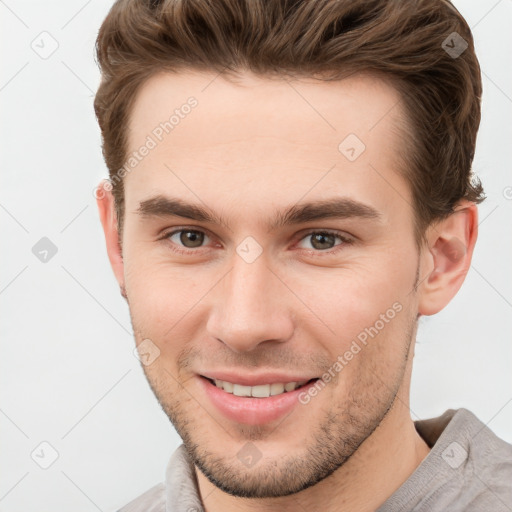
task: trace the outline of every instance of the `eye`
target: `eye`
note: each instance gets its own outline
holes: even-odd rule
[[[192,249],[197,248],[202,246],[205,241],[205,239],[209,240],[208,235],[201,231],[189,229],[184,229],[180,230],[177,230],[170,233],[166,234],[164,238],[168,239],[175,245],[184,247],[188,249]]]
[[[304,236],[300,242],[309,240],[312,248],[308,247],[302,247],[308,250],[312,250],[316,252],[323,252],[343,245],[352,243],[352,240],[344,236],[337,232],[325,231],[311,231]],[[337,238],[342,243],[335,244]]]

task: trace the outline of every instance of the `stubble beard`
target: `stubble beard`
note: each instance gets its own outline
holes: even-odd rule
[[[333,400],[324,400],[330,404],[329,409],[322,409],[310,433],[302,440],[304,447],[300,452],[289,453],[285,448],[280,455],[265,454],[265,439],[286,426],[287,417],[276,427],[237,425],[229,432],[201,408],[197,400],[167,371],[143,366],[147,380],[160,405],[180,436],[191,461],[216,487],[233,496],[244,498],[277,498],[297,493],[319,483],[345,464],[361,445],[377,428],[392,408],[405,375],[410,346],[416,324],[416,318],[409,318],[401,345],[404,349],[398,366],[392,376],[386,375],[387,369],[379,367],[371,358],[348,390],[344,399],[338,403]],[[245,467],[236,456],[215,452],[214,447],[223,444],[217,439],[219,435],[238,445],[237,452],[249,441],[256,442],[261,452],[261,459],[252,467]],[[308,405],[299,405],[289,415],[308,414]],[[216,436],[209,437],[214,430],[218,430]],[[322,400],[320,395],[314,400]]]

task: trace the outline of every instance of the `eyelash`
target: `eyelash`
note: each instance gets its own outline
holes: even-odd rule
[[[322,257],[324,255],[328,256],[338,252],[338,251],[343,249],[344,246],[353,244],[354,240],[343,235],[340,232],[331,230],[311,230],[303,235],[299,240],[299,242],[314,234],[332,235],[339,239],[342,243],[330,249],[323,250],[307,249],[303,249],[309,254]],[[182,249],[173,242],[170,241],[170,237],[178,233],[190,231],[191,232],[201,233],[211,238],[208,233],[202,230],[189,228],[181,228],[164,234],[160,239],[165,241],[169,241],[173,251],[183,255],[189,255],[204,247],[200,247],[196,249]]]

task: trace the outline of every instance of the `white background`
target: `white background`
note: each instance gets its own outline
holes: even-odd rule
[[[1,314],[0,427],[2,433],[0,511],[110,511],[118,508],[162,480],[168,458],[181,441],[155,399],[132,352],[134,345],[127,307],[110,270],[92,190],[107,171],[101,156],[99,130],[93,113],[92,100],[100,78],[92,53],[96,34],[111,2],[74,0],[30,1],[1,0],[2,73],[0,78],[1,160],[0,220],[3,232],[0,272],[0,300]],[[483,74],[483,115],[474,167],[483,182],[488,198],[480,208],[480,232],[472,267],[459,294],[441,314],[423,320],[419,331],[413,375],[411,405],[413,419],[437,416],[449,408],[467,407],[502,438],[512,443],[512,202],[505,193],[512,184],[512,128],[512,69],[510,65],[512,0],[457,0],[455,4],[472,26]],[[35,463],[30,454],[45,440],[60,454],[56,462],[44,471]],[[40,58],[30,45],[45,30],[58,42],[59,48],[47,59]],[[31,251],[40,238],[47,237],[59,248],[57,254],[44,264]]]

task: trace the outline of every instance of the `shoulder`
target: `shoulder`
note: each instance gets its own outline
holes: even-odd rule
[[[117,511],[120,512],[165,512],[166,507],[165,488],[164,483],[159,483]]]
[[[444,463],[446,469],[445,480],[440,489],[441,493],[451,497],[449,501],[450,509],[471,512],[491,511],[496,512],[509,511],[512,504],[512,445],[500,438],[485,424],[476,417],[471,411],[462,408],[457,411],[444,433],[440,438],[440,463]]]
[[[468,445],[468,463],[466,467],[466,485],[472,496],[467,508],[469,512],[485,510],[491,510],[496,512],[509,511],[512,504],[512,445],[500,438],[488,427],[477,419],[474,423],[479,427],[474,430]],[[470,413],[475,420],[477,418]]]
[[[415,425],[418,432],[431,448],[430,452],[406,481],[377,511],[382,512],[510,512],[512,501],[512,445],[500,438],[485,424],[467,409],[462,408],[457,410],[450,409],[439,417],[416,421]]]
[[[193,464],[189,457],[183,444],[181,444],[170,457],[166,470],[164,481],[154,486],[138,497],[117,511],[118,512],[163,512],[183,510],[202,510],[202,507],[198,491],[194,468]]]

